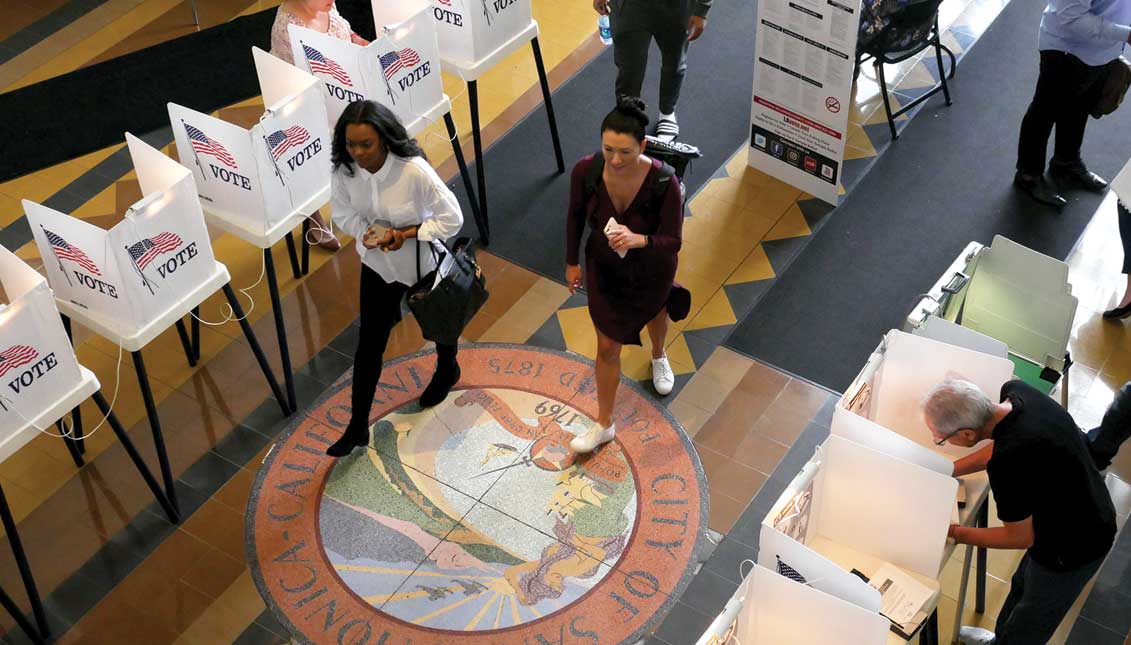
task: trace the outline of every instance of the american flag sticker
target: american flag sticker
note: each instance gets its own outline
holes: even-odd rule
[[[335,61],[327,57],[319,51],[303,43],[302,46],[310,68],[313,73],[319,73],[328,75],[338,82],[348,87],[352,87],[352,81],[350,77],[342,67]]]
[[[164,232],[151,238],[145,238],[138,242],[127,247],[130,256],[139,269],[144,269],[159,255],[173,251],[180,247],[183,243],[182,239],[176,234],[169,232]]]
[[[225,165],[235,170],[239,170],[234,158],[223,145],[207,136],[202,130],[186,123],[184,125],[194,151],[201,154],[206,154],[215,158]]]
[[[392,51],[379,57],[379,61],[385,76],[386,80],[391,80],[395,74],[403,70],[411,68],[421,63],[421,59],[418,53],[409,47],[398,51]]]
[[[101,276],[98,266],[79,248],[67,242],[64,238],[57,234],[44,228],[43,230],[48,242],[58,259],[71,261],[79,265],[86,271],[95,276]]]
[[[32,347],[24,345],[14,345],[0,352],[0,377],[3,377],[10,370],[15,369],[32,362],[38,358],[38,352]]]
[[[308,130],[301,126],[294,126],[285,130],[277,130],[267,137],[267,143],[270,148],[273,159],[277,161],[285,152],[294,147],[303,145],[311,138]]]

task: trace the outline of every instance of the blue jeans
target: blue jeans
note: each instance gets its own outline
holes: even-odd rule
[[[1052,636],[1080,593],[1102,564],[1103,557],[1071,571],[1055,571],[1038,564],[1026,552],[1012,577],[1010,590],[999,614],[995,627],[995,645],[1044,645]]]

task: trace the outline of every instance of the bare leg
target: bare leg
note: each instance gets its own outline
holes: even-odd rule
[[[321,248],[332,251],[338,250],[341,246],[340,242],[333,234],[319,211],[315,211],[310,217],[313,224],[313,233],[311,236],[311,241]]]
[[[666,339],[669,326],[669,320],[666,308],[663,308],[658,315],[647,324],[647,328],[652,346],[652,359],[657,360],[661,358],[665,355]]]
[[[1125,292],[1122,298],[1116,308],[1121,308],[1126,306],[1131,303],[1131,274],[1126,274],[1126,283]]]
[[[598,423],[603,428],[610,426],[612,422],[612,415],[615,405],[617,389],[620,380],[621,370],[621,344],[602,334],[600,330],[596,330],[598,341],[596,364],[596,376],[598,395]]]

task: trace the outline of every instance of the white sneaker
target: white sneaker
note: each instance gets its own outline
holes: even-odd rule
[[[652,381],[656,392],[662,396],[670,394],[674,386],[675,380],[674,375],[667,356],[665,355],[659,359],[652,359]]]
[[[661,141],[670,143],[678,137],[680,132],[678,122],[674,113],[670,115],[660,114],[656,126],[656,138]]]
[[[995,641],[995,633],[983,628],[972,626],[961,626],[959,634],[959,642],[965,645],[992,645]]]
[[[570,449],[575,453],[581,454],[591,452],[596,449],[599,445],[609,442],[615,437],[615,423],[605,428],[601,428],[598,423],[594,423],[590,428],[580,435],[572,439],[570,443]]]

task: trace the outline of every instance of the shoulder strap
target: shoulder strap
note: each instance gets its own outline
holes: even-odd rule
[[[666,195],[667,191],[673,180],[677,182],[675,169],[670,165],[662,161],[658,171],[658,178],[653,184],[649,202],[649,210],[656,210],[660,208]]]
[[[585,203],[588,204],[597,191],[597,187],[602,177],[604,165],[603,155],[598,151],[593,157],[586,174],[584,184]]]

